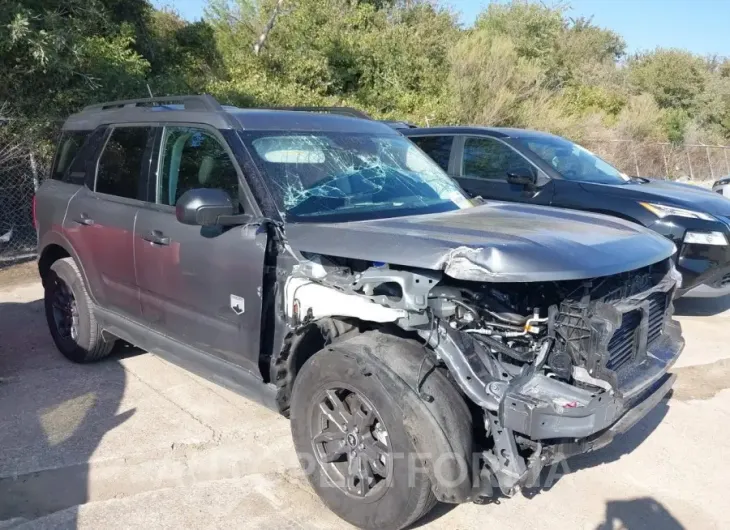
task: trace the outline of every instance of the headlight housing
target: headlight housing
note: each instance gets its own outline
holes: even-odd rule
[[[728,245],[728,241],[723,233],[718,231],[706,232],[687,231],[685,235],[684,240],[685,243],[706,245],[712,245],[721,246]]]
[[[702,212],[655,203],[639,202],[640,205],[662,219],[669,216],[673,216],[713,221],[717,220],[712,216]]]

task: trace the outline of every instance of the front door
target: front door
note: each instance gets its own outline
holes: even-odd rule
[[[458,183],[471,195],[489,199],[549,205],[553,194],[553,182],[548,179],[539,179],[540,170],[514,149],[498,139],[486,136],[467,136],[456,138],[462,143],[454,147],[456,153],[460,152],[456,170]],[[519,174],[530,173],[538,177],[538,181],[544,182],[536,187],[509,183],[507,179],[509,173]]]
[[[158,169],[151,172],[148,202],[138,211],[134,240],[137,280],[140,289],[143,315],[147,325],[157,331],[206,353],[225,359],[258,374],[258,360],[260,340],[263,271],[267,232],[258,226],[220,227],[201,227],[181,224],[176,220],[174,206],[183,193],[193,188],[219,188],[228,191],[235,203],[244,204],[240,170],[223,138],[215,130],[189,126],[168,126],[160,131]]]
[[[108,131],[99,158],[91,157],[79,170],[86,173],[85,184],[70,200],[64,221],[64,231],[83,264],[93,299],[103,308],[135,319],[141,318],[141,308],[135,278],[133,243],[134,226],[137,212],[145,192],[147,170],[149,165],[153,140],[153,129],[149,127],[116,127]]]

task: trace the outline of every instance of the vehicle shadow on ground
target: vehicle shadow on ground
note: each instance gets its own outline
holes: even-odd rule
[[[595,530],[612,530],[619,528],[630,530],[652,530],[656,529],[669,530],[683,530],[684,527],[661,503],[650,497],[636,499],[609,501],[606,505],[605,521],[598,526]]]
[[[56,350],[47,328],[42,299],[26,303],[0,303],[0,521],[23,522],[58,512],[55,521],[65,527],[76,527],[77,507],[89,500],[88,481],[90,459],[104,436],[134,415],[135,409],[119,411],[125,388],[126,376],[118,356],[134,355],[137,351],[123,346],[118,354],[97,363],[84,365],[70,363]]]
[[[730,309],[730,294],[714,297],[709,296],[703,297],[697,296],[680,298],[674,301],[675,311],[675,316],[713,316],[724,312]]]

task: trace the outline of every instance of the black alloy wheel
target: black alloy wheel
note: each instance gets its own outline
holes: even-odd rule
[[[340,384],[322,391],[319,395],[312,410],[311,419],[312,444],[315,457],[330,480],[345,494],[352,497],[373,499],[382,495],[387,487],[392,474],[392,450],[388,432],[379,414],[371,402],[348,385]]]
[[[50,287],[51,293],[51,301],[53,321],[57,332],[61,339],[77,343],[79,336],[79,316],[77,303],[72,291],[64,280],[57,276],[53,278],[53,283]]]
[[[89,295],[79,268],[71,257],[60,259],[52,263],[49,269],[43,273],[44,295],[44,303],[46,318],[52,338],[60,352],[71,361],[82,363],[95,361],[106,357],[112,350],[116,341],[115,337],[108,334],[105,336],[102,328],[96,317],[96,309]]]

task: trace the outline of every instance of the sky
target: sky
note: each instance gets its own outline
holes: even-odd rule
[[[629,53],[661,47],[670,47],[682,48],[702,55],[715,54],[730,56],[730,0],[571,0],[569,17],[592,17],[595,24],[615,31],[625,39]],[[185,19],[194,20],[202,17],[207,0],[154,0],[154,5],[172,5]],[[488,5],[489,0],[441,0],[445,4],[450,5],[460,14],[462,23],[469,25],[474,21],[478,13]]]

